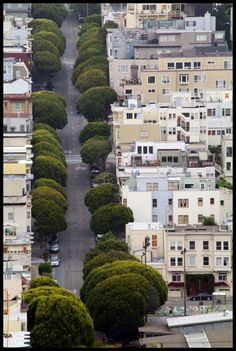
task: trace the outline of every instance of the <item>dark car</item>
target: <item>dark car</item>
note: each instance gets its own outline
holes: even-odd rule
[[[48,241],[49,245],[56,243],[59,243],[59,239],[57,235],[55,234],[53,234],[49,239]]]
[[[201,293],[194,295],[190,296],[189,300],[193,300],[191,301],[196,300],[196,301],[199,300],[197,301],[208,300],[212,300],[212,294],[206,293]]]

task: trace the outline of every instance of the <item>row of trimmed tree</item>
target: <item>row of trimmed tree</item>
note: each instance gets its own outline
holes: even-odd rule
[[[63,150],[60,144],[60,140],[55,130],[47,124],[41,123],[36,123],[32,135],[33,155],[34,153],[33,164],[34,182],[32,192],[32,214],[35,220],[35,225],[40,236],[54,234],[66,229],[65,213],[68,207],[66,194],[64,188],[66,184],[67,174],[67,166]]]
[[[67,12],[62,4],[32,4],[32,14],[34,18],[30,23],[30,27],[32,28],[32,34],[33,38],[32,49],[33,53],[32,57],[34,65],[33,70],[34,82],[37,81],[40,85],[41,88],[45,82],[49,85],[50,77],[61,69],[61,63],[60,58],[64,53],[66,42],[64,37],[59,27],[61,26]]]
[[[79,38],[77,44],[77,48],[79,49],[79,53],[74,65],[74,69],[72,75],[72,81],[75,86],[81,93],[77,101],[77,108],[78,112],[83,114],[88,121],[106,121],[110,112],[111,112],[110,105],[112,103],[117,99],[117,95],[115,91],[109,87],[108,67],[108,63],[106,55],[106,42],[105,31],[102,27],[101,22],[101,15],[94,14],[86,17],[79,33]]]
[[[146,266],[136,258],[128,253],[128,244],[119,240],[110,232],[102,237],[97,243],[95,247],[90,249],[86,254],[84,261],[83,275],[84,283],[81,289],[80,294],[82,300],[86,305],[94,322],[95,330],[101,331],[114,340],[123,342],[138,339],[138,327],[144,325],[146,312],[154,313],[167,299],[168,288],[161,274],[156,270],[150,266]]]

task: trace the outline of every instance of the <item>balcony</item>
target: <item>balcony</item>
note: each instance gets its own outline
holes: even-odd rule
[[[137,85],[137,84],[141,85],[141,80],[139,79],[129,79],[131,80],[126,79],[122,79],[120,83],[120,86],[129,85]]]
[[[25,205],[26,203],[26,195],[22,196],[4,196],[3,201],[4,204],[9,204],[13,205],[15,204],[19,205],[20,204]]]
[[[196,161],[188,161],[188,167],[194,168],[194,167],[198,168],[196,167],[202,167],[215,166],[215,163],[213,161],[209,160],[200,160]]]

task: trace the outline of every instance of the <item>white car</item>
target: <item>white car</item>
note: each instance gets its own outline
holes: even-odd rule
[[[56,267],[60,266],[60,259],[58,255],[51,255],[50,258],[50,262],[52,267]]]

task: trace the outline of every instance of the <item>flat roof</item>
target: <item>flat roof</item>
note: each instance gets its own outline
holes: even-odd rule
[[[128,224],[130,228],[130,229],[135,230],[159,230],[163,229],[163,226],[158,222],[132,222]]]
[[[167,318],[167,323],[169,327],[190,326],[188,325],[200,324],[218,322],[232,321],[233,316],[233,312],[232,311],[228,311],[228,312],[225,316],[223,312],[196,315],[186,316],[177,317]]]

